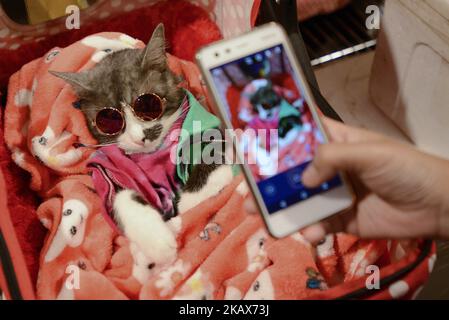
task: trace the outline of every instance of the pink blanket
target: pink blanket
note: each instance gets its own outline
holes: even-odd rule
[[[241,176],[230,179],[225,188],[211,195],[209,199],[167,222],[168,230],[175,235],[177,245],[176,260],[168,266],[156,266],[132,243],[113,228],[102,213],[105,209],[105,190],[97,189],[86,167],[93,150],[73,147],[74,143],[95,143],[87,128],[83,115],[71,106],[76,98],[70,86],[49,74],[48,70],[75,72],[90,68],[104,55],[104,43],[113,44],[114,50],[143,47],[143,43],[125,35],[116,33],[101,33],[64,48],[55,48],[43,57],[26,65],[11,78],[5,117],[5,138],[15,162],[32,175],[31,188],[39,193],[43,200],[38,209],[38,216],[48,232],[41,254],[38,280],[36,285],[38,297],[42,299],[164,299],[176,298],[197,299],[240,299],[244,298],[289,299],[312,298],[329,287],[344,280],[349,281],[362,275],[366,265],[380,261],[386,250],[386,242],[362,242],[353,237],[343,235],[331,236],[317,248],[312,247],[297,233],[280,241],[269,236],[259,216],[248,216],[243,209],[243,202],[249,191]],[[157,168],[166,188],[172,181],[165,179],[163,171],[169,172],[173,168],[165,163],[165,154],[124,159],[116,149],[104,149],[105,155],[128,162],[131,177],[142,169],[146,184],[139,186],[144,189],[157,177],[150,174]],[[200,101],[207,101],[197,68],[192,64],[169,56],[170,69],[186,79],[184,86]],[[166,207],[158,190],[149,188],[147,197],[156,206]],[[211,178],[222,183],[228,179],[218,171]]]

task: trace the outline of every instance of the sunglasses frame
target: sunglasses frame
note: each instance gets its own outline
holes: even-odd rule
[[[166,98],[161,98],[158,94],[154,93],[142,93],[133,101],[132,105],[129,106],[133,113],[135,117],[142,121],[147,122],[151,122],[160,119],[165,110]],[[115,107],[106,107],[96,113],[95,118],[92,122],[93,126],[103,135],[108,136],[115,136],[121,133],[125,129],[126,125],[125,116],[123,111]],[[157,98],[160,103],[161,107],[161,112],[158,117],[151,120],[147,120],[137,115],[135,109],[135,105],[136,101],[144,95],[151,95]],[[123,121],[121,129],[115,133],[107,133],[100,129],[97,125],[97,118],[99,113],[105,109],[117,111],[121,116]]]

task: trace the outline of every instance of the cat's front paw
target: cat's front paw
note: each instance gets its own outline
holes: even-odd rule
[[[114,203],[114,216],[128,239],[137,245],[147,258],[158,266],[170,264],[176,260],[177,252],[177,242],[174,234],[163,220],[159,212],[150,205],[136,199],[136,193],[131,190],[123,190],[117,194]]]

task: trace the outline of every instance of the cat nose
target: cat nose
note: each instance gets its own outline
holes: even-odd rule
[[[157,140],[160,136],[161,135],[163,130],[163,126],[161,124],[157,124],[152,127],[153,128],[148,128],[143,131],[144,136],[142,140],[144,142],[147,140],[152,141],[150,142]]]

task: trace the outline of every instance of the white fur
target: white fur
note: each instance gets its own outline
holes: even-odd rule
[[[256,107],[259,117],[263,120],[269,120],[273,118],[275,114],[276,115],[279,114],[280,106],[278,105],[273,107],[269,109],[265,109],[261,104],[257,104]]]
[[[178,235],[182,228],[182,218],[179,216],[171,218],[167,223],[168,227],[172,230],[172,232]]]
[[[245,122],[250,122],[254,117],[248,109],[243,109],[239,114],[239,119]]]
[[[205,186],[202,187],[200,191],[191,193],[183,193],[180,198],[178,205],[178,210],[181,214],[187,211],[196,206],[205,200],[216,195],[227,185],[231,182],[233,177],[232,170],[231,166],[227,165],[222,165],[211,173],[209,176]]]
[[[268,80],[264,79],[256,79],[258,80],[254,80],[250,83],[257,89],[259,89],[267,86],[268,84]]]
[[[135,191],[129,190],[123,190],[117,194],[114,203],[115,218],[120,222],[122,229],[127,237],[138,246],[147,258],[158,266],[170,264],[174,262],[176,258],[177,248],[177,243],[174,234],[163,220],[159,212],[150,206],[141,204],[131,199]]]
[[[284,138],[278,137],[279,148],[282,148],[287,147],[295,142],[295,141],[301,144],[303,144],[305,141],[306,136],[302,133],[302,129],[297,127],[295,128],[294,128],[289,131],[288,132]]]
[[[152,122],[147,121],[143,121],[135,117],[129,106],[122,104],[125,111],[126,128],[123,133],[117,140],[119,147],[129,154],[136,153],[150,153],[155,151],[162,144],[163,140],[174,123],[179,117],[182,111],[180,109],[171,115]],[[144,130],[151,128],[157,124],[161,124],[163,128],[162,132],[156,140],[152,141],[146,140],[142,142],[144,135]]]
[[[293,102],[292,104],[295,108],[299,109],[303,107],[305,101],[302,97],[298,99]],[[288,92],[288,98],[293,98],[294,95],[293,92],[289,91]]]
[[[157,269],[156,265],[151,271],[148,267],[149,263],[153,263],[140,249],[135,243],[131,242],[130,245],[130,251],[134,261],[133,265],[132,274],[135,279],[141,284],[144,284]]]

